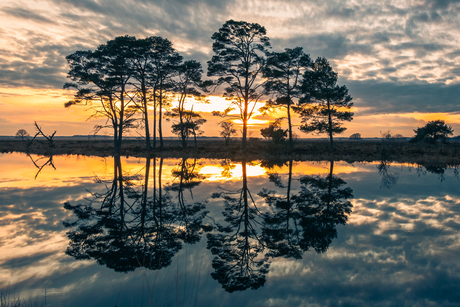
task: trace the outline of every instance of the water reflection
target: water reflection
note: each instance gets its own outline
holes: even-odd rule
[[[56,168],[53,161],[53,157],[52,155],[48,157],[46,156],[42,156],[35,159],[29,154],[27,154],[34,166],[38,169],[35,175],[34,179],[36,179],[42,170],[47,166],[49,166],[56,170]]]
[[[207,248],[211,250],[212,254],[217,256],[212,260],[212,266],[215,271],[210,275],[219,282],[226,291],[231,292],[238,290],[244,290],[249,288],[256,289],[264,285],[269,266],[267,257],[262,254],[264,246],[258,230],[261,217],[260,212],[248,187],[248,182],[246,168],[246,159],[241,162],[242,172],[242,188],[236,191],[224,190],[213,194],[213,198],[222,197],[225,211],[223,213],[226,224],[216,224],[217,233],[207,234],[208,242]]]
[[[398,180],[398,175],[393,172],[391,168],[391,164],[388,160],[382,159],[377,167],[378,171],[378,173],[381,177],[381,181],[380,188],[385,188],[389,190],[396,185],[396,184]]]
[[[226,225],[216,224],[217,233],[208,235],[208,247],[215,256],[212,265],[215,270],[212,274],[213,278],[219,281],[224,289],[229,292],[251,288],[256,289],[264,285],[269,269],[270,259],[276,257],[301,259],[304,252],[313,247],[317,253],[325,252],[337,234],[336,224],[345,224],[352,207],[349,199],[353,198],[353,193],[350,187],[343,187],[347,183],[333,174],[334,161],[329,161],[329,172],[327,176],[303,176],[297,180],[301,183],[301,190],[296,194],[292,192],[292,160],[286,162],[276,161],[264,161],[262,165],[271,168],[285,164],[289,165],[286,185],[279,174],[271,172],[268,179],[280,190],[285,190],[285,194],[274,190],[263,189],[258,194],[269,206],[264,209],[258,208],[248,186],[246,171],[246,161],[242,160],[242,189],[235,191],[226,190],[212,195],[223,199],[225,210],[224,214]]]
[[[174,170],[172,175],[179,179],[179,183],[168,187],[164,189],[162,183],[163,157],[159,162],[158,189],[156,174],[156,158],[153,159],[154,167],[153,182],[154,180],[153,196],[148,196],[150,163],[151,159],[147,157],[144,176],[139,175],[133,176],[126,175],[123,171],[120,157],[114,157],[114,166],[113,179],[109,182],[100,182],[106,184],[106,191],[102,193],[91,193],[91,197],[86,199],[86,203],[73,205],[68,202],[64,203],[64,208],[73,212],[77,220],[70,223],[65,221],[64,226],[75,230],[70,230],[67,235],[70,240],[66,253],[76,259],[94,259],[100,264],[120,272],[132,271],[139,267],[143,267],[153,270],[161,269],[170,265],[172,258],[182,247],[183,242],[188,243],[194,243],[200,241],[202,229],[208,229],[202,225],[202,220],[206,215],[205,202],[198,202],[192,205],[185,204],[183,197],[183,192],[185,188],[190,190],[199,183],[197,173],[193,171],[195,164],[191,165],[184,158],[179,169]],[[177,204],[167,191],[174,191],[178,193]]]
[[[437,306],[458,304],[459,261],[456,256],[460,251],[460,197],[455,167],[439,162],[434,165],[397,164],[384,161],[369,163],[277,161],[248,161],[142,158],[103,159],[94,157],[54,156],[52,161],[56,168],[46,165],[35,179],[37,168],[26,155],[0,155],[0,293],[10,282],[24,298],[46,294],[50,305],[83,306],[154,306],[158,305],[235,306],[266,306],[271,304],[289,306],[320,305],[386,305]],[[390,191],[382,185],[382,176],[390,173],[398,177]],[[39,168],[48,160],[31,155]],[[253,288],[258,291],[237,291]],[[88,260],[75,260],[75,256]]]
[[[337,237],[336,224],[345,224],[348,216],[351,212],[352,205],[349,200],[353,198],[353,190],[349,187],[345,187],[346,182],[333,174],[334,160],[329,161],[329,173],[326,177],[316,176],[304,176],[299,179],[301,186],[299,193],[291,195],[292,167],[292,159],[289,163],[289,171],[286,187],[282,183],[278,176],[271,174],[271,180],[279,187],[286,188],[286,196],[277,196],[275,191],[269,191],[265,189],[259,194],[270,206],[272,210],[264,215],[264,228],[265,240],[270,248],[270,256],[279,256],[300,259],[303,253],[313,247],[318,254],[327,250],[333,239]]]
[[[446,170],[451,169],[455,177],[460,180],[458,168],[458,165],[450,165],[446,163],[438,163],[429,162],[425,163],[415,164],[416,173],[420,176],[426,176],[428,173],[437,175],[439,181],[442,182],[445,180],[445,174]],[[387,156],[382,155],[381,159],[377,167],[378,173],[381,178],[380,188],[384,188],[389,190],[394,187],[397,183],[399,178],[398,174],[393,170],[395,163],[391,162]]]

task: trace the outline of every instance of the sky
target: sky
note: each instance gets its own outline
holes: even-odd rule
[[[20,128],[34,134],[34,120],[49,134],[56,130],[57,136],[90,134],[95,124],[102,124],[102,120],[86,120],[92,114],[83,107],[64,108],[64,103],[72,98],[73,91],[62,89],[69,68],[64,57],[78,50],[94,49],[117,36],[128,35],[138,37],[159,36],[170,39],[174,46],[185,58],[199,60],[205,69],[213,54],[211,36],[229,19],[258,23],[265,27],[274,52],[299,46],[314,59],[320,56],[327,58],[339,76],[339,85],[347,85],[354,102],[354,121],[344,124],[348,129],[341,135],[345,137],[358,132],[364,137],[378,137],[383,131],[410,136],[414,135],[413,129],[422,126],[429,120],[441,119],[453,127],[455,136],[460,134],[460,0],[366,1],[337,1],[211,0],[17,0],[0,0],[0,135],[14,135]],[[203,127],[207,136],[218,136],[217,118],[210,116],[212,110],[224,109],[226,103],[217,92],[209,99],[214,103],[203,106],[196,106],[193,110],[200,110],[208,121]],[[257,114],[249,133],[257,137],[259,132],[274,117]],[[315,137],[300,132],[296,126],[295,133],[300,137]],[[164,129],[167,136],[172,134],[168,129]]]

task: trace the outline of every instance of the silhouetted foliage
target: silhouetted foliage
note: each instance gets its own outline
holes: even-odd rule
[[[178,106],[167,113],[165,115],[172,118],[178,118],[180,122],[175,122],[172,126],[172,132],[178,135],[184,149],[187,145],[187,140],[192,134],[195,138],[195,147],[196,145],[196,136],[198,131],[200,131],[199,126],[206,122],[197,112],[193,112],[193,106],[191,110],[186,110],[185,105],[186,99],[192,97],[201,102],[208,102],[203,95],[202,91],[204,90],[205,83],[201,80],[202,68],[200,63],[191,59],[190,61],[186,61],[182,64],[177,66],[177,74],[176,79],[174,82],[174,90],[178,99]]]
[[[222,169],[221,176],[225,178],[231,178],[232,176],[232,171],[236,168],[236,164],[235,164],[229,159],[225,159],[220,162],[220,165]]]
[[[355,133],[351,135],[350,134],[349,139],[354,140],[360,139],[362,138],[360,133]]]
[[[333,169],[334,161],[330,160],[330,173],[324,178],[317,176],[305,176],[299,179],[302,185],[300,194],[294,200],[300,211],[302,218],[300,223],[303,229],[303,237],[301,243],[301,249],[306,250],[311,246],[318,252],[325,252],[332,241],[332,239],[337,237],[336,224],[345,224],[348,216],[351,212],[352,205],[348,199],[353,198],[353,190],[349,187],[341,187],[347,183],[340,178],[333,175]]]
[[[260,79],[263,70],[266,64],[266,60],[265,56],[270,45],[265,28],[256,23],[249,23],[242,21],[237,21],[229,20],[216,32],[211,36],[214,41],[212,49],[215,54],[208,63],[208,76],[215,76],[219,77],[216,83],[217,87],[226,83],[225,95],[231,103],[237,106],[240,112],[239,116],[243,123],[243,130],[242,149],[246,150],[247,128],[247,123],[253,114],[256,103],[260,99],[263,94],[263,83]]]
[[[156,148],[156,135],[157,111],[158,113],[158,129],[160,140],[160,147],[164,147],[162,128],[162,113],[165,106],[169,106],[169,101],[167,96],[167,92],[173,90],[173,83],[171,79],[177,74],[177,67],[181,64],[182,58],[172,46],[172,44],[168,39],[164,39],[160,37],[155,37],[152,47],[152,52],[150,66],[148,83],[151,87],[153,103],[153,136],[153,147]]]
[[[413,131],[417,134],[409,142],[417,142],[424,141],[430,143],[434,143],[438,140],[445,143],[448,138],[448,136],[453,134],[453,130],[451,126],[449,126],[442,120],[437,120],[433,121],[429,121],[425,126],[417,128]]]
[[[334,149],[333,142],[333,135],[344,132],[346,128],[342,126],[340,122],[345,121],[352,121],[353,113],[349,111],[353,104],[351,103],[352,97],[348,94],[348,90],[346,86],[337,86],[337,74],[332,69],[328,61],[324,58],[319,57],[314,63],[311,70],[307,70],[304,75],[302,89],[304,96],[300,102],[307,104],[299,111],[301,113],[302,123],[300,130],[307,133],[312,132],[329,134],[331,151]]]
[[[231,121],[227,120],[225,121],[223,121],[219,124],[221,128],[220,135],[224,138],[226,146],[227,145],[228,145],[230,141],[232,136],[236,134],[236,128],[235,130],[234,125]]]
[[[267,128],[264,128],[260,129],[261,134],[264,138],[269,139],[270,139],[276,144],[278,144],[284,142],[284,141],[287,136],[287,134],[288,130],[284,130],[280,128],[281,124],[281,120],[279,118],[277,121],[271,122]]]
[[[311,65],[310,55],[304,53],[302,47],[296,47],[292,49],[287,47],[283,52],[275,52],[270,54],[267,59],[267,66],[264,72],[264,76],[268,79],[265,85],[266,92],[275,96],[275,100],[266,101],[265,110],[276,108],[285,108],[287,113],[289,137],[289,147],[292,148],[293,144],[293,139],[291,113],[292,107],[299,107],[300,103],[302,79],[305,72],[310,69]]]
[[[21,140],[24,140],[25,136],[26,138],[30,136],[28,132],[24,129],[19,129],[15,135],[17,137],[21,138]]]
[[[152,106],[153,112],[154,147],[156,146],[156,136],[157,112],[160,106],[163,106],[164,90],[170,88],[170,83],[168,80],[173,71],[176,64],[182,59],[173,48],[169,40],[158,37],[148,37],[144,39],[138,39],[132,42],[131,47],[133,54],[132,62],[133,74],[133,78],[137,81],[130,83],[135,87],[138,100],[135,99],[136,107],[142,114],[142,123],[145,130],[146,148],[151,149],[150,139],[149,118],[149,107]]]
[[[96,51],[78,51],[66,57],[68,63],[70,67],[67,77],[71,79],[73,83],[66,83],[63,88],[69,88],[73,87],[77,90],[73,100],[65,103],[65,107],[69,107],[73,105],[84,105],[91,106],[93,113],[90,117],[100,117],[107,118],[106,125],[95,125],[95,133],[104,128],[112,128],[114,136],[114,153],[119,154],[122,140],[123,132],[134,126],[135,119],[133,117],[135,113],[135,109],[130,107],[132,100],[128,94],[127,89],[128,83],[134,72],[132,65],[134,55],[131,47],[136,41],[135,37],[122,36],[109,41],[105,44],[98,47]],[[92,105],[96,102],[99,105]]]

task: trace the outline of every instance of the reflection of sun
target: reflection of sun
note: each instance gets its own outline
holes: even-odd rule
[[[219,165],[206,165],[201,169],[200,174],[207,176],[206,181],[223,181],[222,172],[223,168]],[[258,164],[254,165],[248,164],[246,166],[246,172],[248,177],[254,177],[261,176],[265,175],[265,169]],[[241,163],[235,163],[236,167],[231,170],[231,177],[224,180],[241,180],[242,176],[242,167]]]

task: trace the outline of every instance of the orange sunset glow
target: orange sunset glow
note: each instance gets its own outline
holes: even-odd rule
[[[409,137],[413,135],[413,130],[431,120],[444,119],[454,130],[454,136],[460,131],[459,95],[460,83],[459,22],[453,8],[428,6],[434,13],[425,13],[421,7],[414,8],[411,1],[398,2],[395,7],[407,14],[402,17],[389,7],[382,6],[376,1],[372,2],[380,13],[376,16],[368,10],[356,10],[354,17],[332,14],[330,10],[315,3],[288,4],[280,6],[276,2],[252,2],[249,9],[231,2],[224,7],[214,6],[198,9],[196,19],[185,19],[170,8],[163,8],[153,3],[145,6],[143,11],[131,12],[121,15],[111,10],[103,10],[103,4],[81,5],[73,1],[58,3],[52,0],[42,0],[20,3],[7,0],[0,5],[0,17],[3,22],[0,53],[2,69],[0,76],[0,136],[13,136],[21,128],[33,133],[33,122],[37,121],[46,131],[57,131],[57,136],[87,135],[92,133],[94,126],[104,124],[104,118],[87,120],[92,114],[83,105],[64,109],[64,103],[72,99],[74,91],[62,89],[69,69],[65,57],[79,50],[91,50],[117,36],[127,35],[139,37],[158,36],[169,39],[177,51],[186,59],[196,59],[203,66],[203,79],[207,79],[207,63],[213,55],[211,36],[225,20],[236,19],[259,23],[267,28],[267,35],[272,41],[272,52],[299,46],[313,59],[319,56],[326,57],[339,77],[338,85],[346,85],[353,100],[353,121],[344,124],[348,129],[339,136],[346,137],[359,132],[364,137],[379,137],[382,130]],[[198,112],[208,121],[202,126],[205,136],[219,137],[218,124],[222,119],[211,116],[212,111],[224,111],[230,102],[221,96],[224,90],[223,86],[208,93],[207,105],[189,100],[186,107]],[[281,110],[266,115],[256,111],[274,96],[263,95],[248,123],[251,137],[260,137],[260,130],[276,119],[287,115]],[[305,134],[299,130],[300,118],[293,114],[294,133],[298,138],[324,137],[313,133]],[[170,127],[173,121],[165,122],[164,136],[174,136]],[[436,19],[417,19],[413,16],[443,16]],[[241,120],[232,119],[239,132],[242,125]],[[305,14],[311,16],[300,23],[296,20]],[[139,136],[140,130],[131,130],[128,135]],[[345,12],[348,5],[344,3],[340,11]],[[111,134],[109,130],[102,130],[100,134]],[[176,26],[166,28],[167,21]],[[282,126],[287,127],[287,121],[283,119]],[[172,108],[178,103],[173,99]],[[237,109],[231,115],[239,114]]]

